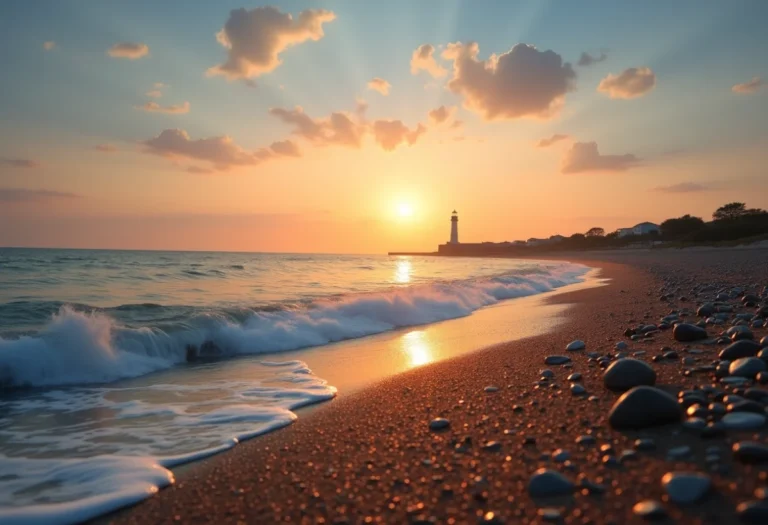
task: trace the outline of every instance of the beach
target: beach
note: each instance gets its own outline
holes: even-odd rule
[[[711,432],[680,422],[631,430],[612,428],[607,415],[622,393],[605,388],[601,365],[588,352],[615,357],[617,342],[628,345],[623,354],[648,363],[656,373],[655,386],[676,396],[682,390],[701,389],[709,398],[724,394],[744,396],[748,384],[720,384],[706,366],[716,361],[725,344],[674,341],[671,329],[655,331],[634,341],[624,335],[627,329],[655,323],[673,311],[689,310],[694,323],[696,307],[716,293],[737,288],[759,294],[768,281],[768,253],[764,250],[701,250],[590,254],[566,259],[600,269],[611,284],[553,296],[550,301],[571,305],[556,330],[410,370],[325,404],[286,428],[251,441],[189,468],[176,483],[136,507],[107,519],[115,523],[279,523],[530,523],[550,520],[571,523],[630,523],[652,517],[678,522],[729,523],[742,519],[761,520],[765,515],[766,471],[755,455],[733,455],[733,444],[746,441],[765,442],[765,426],[745,430],[721,429]],[[710,482],[692,503],[684,504],[661,483],[665,473],[700,472]],[[537,497],[530,482],[540,467],[560,473],[572,486],[551,496]],[[567,355],[573,367],[544,365],[546,356]],[[571,393],[567,376],[579,372],[585,394]],[[729,299],[736,313],[754,311],[735,296]],[[587,348],[567,353],[566,346],[574,340],[584,340]],[[435,432],[429,424],[438,417],[447,420],[447,428]],[[652,361],[663,349],[676,351],[678,356]],[[710,336],[720,335],[729,325],[706,327]],[[764,327],[751,329],[758,341],[767,334]],[[721,418],[714,411],[701,417],[711,422]],[[540,383],[543,369],[551,370],[553,377]],[[645,499],[659,503],[636,508]]]

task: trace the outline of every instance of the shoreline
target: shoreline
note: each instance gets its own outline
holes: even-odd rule
[[[313,521],[316,517],[355,524],[368,517],[386,522],[408,522],[419,516],[472,521],[490,511],[503,522],[536,518],[539,505],[524,490],[530,474],[540,466],[554,466],[541,455],[561,447],[570,450],[577,471],[611,487],[600,499],[575,497],[549,502],[563,511],[598,520],[633,521],[632,506],[644,495],[663,501],[660,478],[671,466],[660,452],[692,439],[683,432],[615,432],[605,422],[605,415],[618,396],[602,387],[600,368],[588,367],[583,353],[574,358],[574,368],[584,375],[583,385],[599,399],[591,403],[561,390],[533,389],[546,353],[559,353],[571,339],[585,339],[588,350],[609,352],[630,320],[657,319],[670,305],[659,303],[657,289],[665,270],[653,262],[572,261],[603,268],[603,277],[613,278],[613,285],[554,295],[548,303],[576,303],[568,312],[568,320],[553,333],[503,344],[405,372],[330,404],[284,429],[249,442],[191,469],[184,479],[144,503],[104,519],[118,523],[136,523],[205,520],[223,522]],[[674,519],[734,519],[735,500],[743,500],[759,485],[757,472],[749,472],[737,486],[726,473],[714,473],[716,487],[731,497],[725,502],[721,493],[693,509],[665,506]],[[618,450],[630,449],[636,435],[651,435],[657,440],[658,453],[640,456],[630,469],[605,467],[595,449],[574,445],[574,436],[587,432]],[[655,367],[661,385],[676,390],[694,379],[683,376],[675,362]],[[735,267],[747,268],[753,261],[735,264],[732,259],[752,256],[744,251],[742,256],[720,255],[717,265],[721,272],[728,264],[732,280]],[[452,430],[438,435],[429,431],[426,424],[434,417],[448,417]],[[696,446],[686,467],[696,471],[704,466],[701,447]],[[632,349],[651,352],[669,334],[663,332],[656,341]],[[731,436],[708,442],[727,450]],[[675,262],[666,261],[671,276],[680,271]],[[467,451],[455,452],[468,437],[472,439]],[[499,386],[497,393],[485,393],[485,386]],[[525,445],[525,436],[536,438],[534,446]],[[493,441],[493,450],[486,450],[481,444]],[[553,367],[560,383],[562,370]],[[519,413],[510,408],[516,404],[523,409]]]

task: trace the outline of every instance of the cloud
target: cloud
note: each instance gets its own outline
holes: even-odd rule
[[[53,41],[47,41],[43,43],[43,46],[44,50],[49,51],[54,49],[56,45],[57,44]]]
[[[601,155],[598,151],[597,142],[592,142],[586,143],[576,142],[566,153],[561,162],[561,173],[576,173],[596,171],[624,171],[638,165],[639,160],[636,156],[631,154],[617,155]]]
[[[277,117],[284,122],[294,127],[292,133],[312,142],[317,145],[342,145],[359,148],[365,131],[365,125],[352,119],[348,114],[340,112],[333,113],[327,118],[314,119],[305,113],[299,105],[293,109],[275,108],[270,109],[270,114]]]
[[[569,135],[555,134],[550,137],[542,139],[538,142],[536,147],[541,148],[549,147],[557,142],[565,140],[570,138]]]
[[[412,54],[410,65],[412,74],[416,75],[422,70],[427,71],[432,77],[436,78],[445,76],[448,72],[445,68],[438,64],[434,57],[435,48],[429,44],[423,44],[416,49]]]
[[[373,123],[372,128],[375,140],[384,150],[389,151],[393,150],[403,143],[410,145],[414,144],[422,134],[426,132],[426,128],[423,124],[419,124],[414,130],[410,130],[401,120],[378,120]]]
[[[604,93],[615,99],[630,99],[639,97],[649,92],[655,87],[656,81],[655,75],[651,69],[647,67],[642,67],[638,68],[628,68],[618,75],[610,74],[600,81],[597,91]]]
[[[453,76],[448,85],[449,90],[464,97],[464,107],[481,115],[487,120],[513,119],[525,117],[547,119],[556,115],[563,104],[566,93],[574,89],[576,74],[569,63],[563,63],[561,56],[550,50],[542,52],[527,44],[517,44],[509,51],[500,55],[491,55],[487,61],[478,60],[479,48],[477,43],[454,43],[448,45],[442,56],[453,61]]]
[[[196,174],[209,174],[214,173],[214,170],[210,169],[211,168],[206,168],[195,166],[190,166],[185,169],[186,172]]]
[[[0,157],[0,165],[4,165],[13,167],[18,168],[37,168],[42,165],[38,162],[33,160],[27,159],[16,158]]]
[[[600,62],[604,61],[608,58],[606,54],[601,52],[600,56],[593,56],[586,52],[582,52],[578,61],[576,65],[583,67],[587,67]]]
[[[111,57],[118,58],[124,58],[134,60],[144,57],[149,53],[149,49],[147,45],[142,43],[122,42],[113,45],[107,52]]]
[[[162,89],[170,86],[162,82],[157,82],[153,84],[153,88],[156,89]]]
[[[110,144],[101,144],[94,146],[94,150],[104,153],[112,153],[118,151],[118,148]]]
[[[218,169],[223,170],[238,166],[249,166],[258,164],[260,160],[255,154],[244,149],[235,143],[230,136],[220,136],[194,140],[190,138],[186,131],[179,129],[166,129],[156,137],[142,142],[147,147],[146,152],[172,158],[184,158],[208,162]]]
[[[5,203],[34,202],[55,199],[71,199],[80,198],[81,196],[71,193],[48,190],[35,190],[15,188],[0,188],[0,202]]]
[[[289,14],[283,13],[275,7],[266,6],[247,10],[242,8],[231,11],[223,29],[216,34],[217,41],[228,50],[227,60],[222,64],[212,67],[207,71],[207,75],[221,75],[230,80],[245,79],[262,75],[275,69],[282,63],[279,55],[287,48],[310,40],[316,41],[324,37],[323,24],[334,20],[336,16],[332,11],[311,9],[300,12],[296,20]]]
[[[179,105],[174,105],[162,106],[155,102],[148,102],[140,106],[135,106],[136,109],[140,109],[149,112],[169,114],[187,114],[190,110],[190,102],[185,102]]]
[[[274,142],[270,147],[271,151],[275,154],[281,156],[297,157],[301,157],[301,152],[299,148],[296,143],[290,140],[285,140]]]
[[[151,90],[145,93],[146,96],[154,98],[158,98],[162,97],[162,93],[161,91],[156,89],[157,90]]]
[[[767,84],[758,76],[754,76],[750,81],[732,86],[731,90],[736,93],[743,94],[749,94],[758,92],[762,88]]]
[[[429,111],[428,115],[430,120],[433,124],[438,125],[448,121],[454,116],[457,110],[456,106],[445,107],[444,105],[430,111]]]
[[[388,95],[390,91],[391,85],[388,81],[378,77],[376,77],[369,81],[367,85],[369,89],[377,91],[384,96]]]
[[[691,193],[709,191],[710,188],[698,183],[686,182],[665,186],[660,186],[653,189],[652,191],[666,193]]]

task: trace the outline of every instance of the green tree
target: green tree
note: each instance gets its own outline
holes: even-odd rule
[[[599,227],[593,227],[585,233],[586,238],[587,237],[602,237],[605,235],[605,231],[603,228]]]

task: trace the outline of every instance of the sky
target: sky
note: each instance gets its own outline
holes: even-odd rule
[[[579,233],[597,225],[606,231],[687,214],[708,218],[717,207],[733,200],[768,209],[768,1],[700,0],[631,2],[571,1],[311,1],[259,2],[107,1],[94,2],[5,0],[0,9],[0,246],[355,253],[384,253],[389,250],[430,250],[449,239],[451,211],[458,210],[461,242],[503,241]]]

